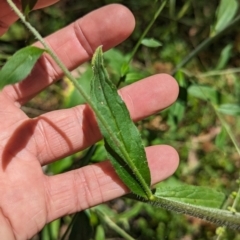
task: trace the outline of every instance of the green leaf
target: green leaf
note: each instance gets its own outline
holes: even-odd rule
[[[67,169],[71,167],[73,162],[73,156],[69,156],[65,158],[58,161],[52,162],[52,163],[48,165],[48,171],[55,175],[56,174],[62,173],[63,172]]]
[[[27,77],[30,73],[36,62],[45,50],[36,47],[30,46],[25,48],[24,48],[15,53],[7,62],[3,67],[0,72],[0,89],[2,89],[5,85],[17,83]]]
[[[125,76],[129,71],[129,64],[125,62],[124,62],[121,67],[121,76]]]
[[[58,219],[46,225],[45,226],[41,232],[41,235],[42,239],[47,240],[58,239],[59,235],[60,225],[60,219]]]
[[[60,219],[58,219],[54,221],[49,224],[49,228],[51,235],[52,239],[58,239],[60,227],[61,226],[61,222]]]
[[[78,239],[84,240],[88,240],[91,238],[93,230],[91,224],[90,225],[90,220],[86,212],[87,211],[82,211],[75,214],[73,221],[74,221],[73,224],[70,235],[68,239],[71,240],[80,240]]]
[[[23,0],[21,1],[22,5],[22,10],[25,16],[27,16],[29,13],[34,7],[38,0]]]
[[[236,0],[221,0],[220,3],[217,13],[217,19],[216,24],[214,30],[215,33],[220,31],[226,27],[234,17],[238,9],[238,1]]]
[[[228,135],[226,129],[222,127],[221,131],[217,136],[215,140],[215,143],[218,148],[223,149],[224,149],[225,145],[226,147],[227,138],[228,140]]]
[[[101,240],[106,239],[105,233],[104,229],[102,225],[98,225],[96,229],[95,237],[94,240]]]
[[[214,88],[206,86],[197,85],[193,85],[188,88],[188,94],[200,99],[203,100],[207,101],[208,100],[215,104],[217,104],[219,100],[219,93]]]
[[[147,47],[155,48],[163,45],[162,44],[162,43],[155,39],[151,38],[146,38],[142,40],[141,43],[143,45]]]
[[[151,179],[146,156],[139,132],[131,119],[125,104],[117,92],[115,85],[109,80],[108,75],[103,65],[103,59],[102,48],[98,47],[94,55],[92,62],[94,76],[91,83],[91,98],[95,107],[100,114],[96,114],[96,110],[95,112],[99,126],[105,142],[105,147],[108,153],[108,157],[111,161],[117,173],[122,180],[132,192],[144,198],[148,198],[152,196],[150,188]]]
[[[218,209],[215,207],[219,207],[222,203],[224,199],[224,195],[212,189],[204,187],[191,186],[187,185],[181,185],[183,186],[170,187],[164,188],[158,187],[154,195],[155,198],[148,200],[142,200],[155,206],[179,213],[185,214],[205,220],[206,220],[221,226],[226,226],[233,229],[238,230],[240,229],[240,214],[236,212],[232,212],[224,210]]]
[[[138,72],[130,72],[128,73],[127,73],[125,81],[127,84],[130,84],[144,78],[145,77],[147,76],[142,73]]]
[[[220,112],[227,115],[231,115],[235,116],[240,115],[240,106],[236,104],[223,104],[221,105],[216,109]]]
[[[118,80],[121,75],[122,77],[122,66],[125,65],[126,65],[127,58],[125,54],[124,56],[123,53],[117,49],[113,48],[109,50],[104,54],[105,63],[106,61],[108,68],[109,70],[110,68],[112,75],[116,75],[117,79]],[[128,63],[126,67],[129,68]]]
[[[222,50],[216,67],[215,70],[219,70],[224,68],[229,60],[231,56],[233,47],[233,44],[231,43],[227,45],[222,49]]]
[[[176,201],[187,203],[194,205],[197,205],[206,207],[219,208],[222,204],[225,198],[224,194],[213,189],[205,187],[194,186],[188,185],[180,185],[182,186],[168,187],[158,187],[154,195],[160,197],[167,199],[170,199]]]
[[[63,98],[63,103],[65,108],[69,108],[82,104],[86,103],[85,100],[79,92],[73,85],[70,80],[66,77],[64,77],[64,82],[66,86],[63,91],[64,99]],[[80,84],[81,81],[81,85],[85,93],[89,94],[90,92],[90,83],[89,79],[91,79],[92,75],[92,70],[90,66],[87,66],[86,71],[81,74],[81,76],[77,78],[77,80]]]
[[[11,43],[14,41],[26,41],[26,36],[28,35],[28,31],[23,24],[19,21],[18,21],[13,24],[12,24],[8,30],[4,35],[0,36],[0,40],[6,42],[4,41]],[[10,44],[13,45],[14,48],[14,44]]]
[[[208,207],[198,205],[194,205],[183,201],[181,197],[179,202],[177,198],[169,197],[164,197],[163,198],[159,192],[155,195],[155,199],[154,199],[147,201],[149,203],[157,207],[163,208],[178,213],[186,214],[195,217],[208,221],[221,226],[225,226],[231,228],[235,230],[240,230],[240,214],[235,212],[234,213],[229,211]],[[189,198],[191,199],[191,194],[188,194]],[[212,195],[209,196],[214,196],[214,194]]]

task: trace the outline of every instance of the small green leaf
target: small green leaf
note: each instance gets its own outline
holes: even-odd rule
[[[215,140],[215,142],[216,146],[220,149],[224,149],[225,145],[226,147],[226,141],[227,143],[228,136],[227,132],[225,128],[222,128],[221,131],[217,136]]]
[[[240,106],[236,104],[223,104],[221,105],[216,109],[220,112],[227,115],[231,115],[235,116],[240,115]]]
[[[121,76],[125,76],[129,71],[129,64],[125,62],[124,62],[121,67]]]
[[[143,45],[147,47],[155,48],[163,45],[162,44],[162,43],[155,39],[152,38],[148,39],[150,38],[146,38],[142,40],[141,43]]]
[[[229,211],[213,208],[190,204],[182,201],[178,201],[175,199],[156,196],[154,197],[156,198],[148,201],[147,202],[155,206],[156,207],[164,208],[164,209],[178,213],[185,214],[205,220],[221,226],[225,226],[232,229],[236,230],[240,230],[240,214],[238,213],[232,213]]]
[[[108,153],[108,157],[111,161],[117,173],[122,180],[129,188],[132,192],[144,198],[148,198],[152,196],[150,188],[151,179],[145,152],[138,130],[131,119],[125,104],[117,92],[115,85],[109,80],[108,75],[103,65],[103,59],[102,48],[98,47],[94,55],[92,62],[94,76],[91,83],[91,98],[95,107],[100,114],[96,114],[98,123],[105,142],[105,147]]]
[[[64,99],[63,98],[63,103],[65,108],[69,108],[82,104],[86,103],[85,100],[79,92],[73,85],[70,80],[66,77],[63,78],[63,79],[66,86],[63,91]],[[81,77],[78,77],[76,81],[81,82],[81,85],[85,93],[89,94],[90,92],[90,83],[89,79],[91,79],[92,75],[92,70],[90,66],[87,66],[86,71],[81,74]]]
[[[52,239],[58,239],[59,235],[59,232],[61,224],[60,219],[58,219],[54,221],[49,224],[50,231]]]
[[[126,65],[127,60],[127,56],[125,55],[120,51],[117,49],[113,48],[109,50],[104,54],[105,63],[106,62],[108,67],[113,75],[116,75],[117,79],[118,80],[120,76],[124,76],[122,74],[123,68],[125,69],[127,66],[127,71],[129,67],[127,63]]]
[[[188,185],[180,185],[182,186],[168,187],[158,187],[154,195],[160,197],[168,199],[171,199],[175,201],[187,203],[194,205],[197,205],[206,207],[219,208],[222,204],[225,198],[224,194],[213,189],[205,187],[194,186]]]
[[[153,199],[149,200],[142,200],[155,206],[179,213],[185,214],[205,220],[206,220],[221,226],[225,226],[236,230],[240,230],[240,213],[233,213],[229,211],[218,209],[215,207],[219,207],[222,203],[224,199],[224,195],[212,189],[204,187],[200,187],[185,185],[181,186],[172,187],[164,188],[157,188]]]
[[[147,76],[142,73],[138,72],[130,72],[128,73],[127,73],[125,81],[127,84],[130,84],[144,78],[145,77]]]
[[[224,68],[229,60],[231,56],[232,53],[233,45],[231,42],[230,44],[228,44],[222,49],[219,60],[218,61],[217,65],[215,69],[215,70],[219,70]]]
[[[61,173],[65,171],[71,167],[73,163],[73,156],[69,156],[65,158],[55,162],[52,162],[52,163],[48,165],[48,172],[52,173],[53,174],[57,174]]]
[[[101,240],[106,239],[105,233],[104,229],[102,225],[98,225],[96,229],[95,237],[94,240]]]
[[[214,30],[215,33],[220,31],[225,28],[234,17],[238,9],[238,1],[236,0],[221,0],[220,3],[217,13],[217,19],[216,24]]]
[[[7,62],[0,71],[0,89],[2,89],[5,85],[17,83],[27,77],[30,73],[36,62],[42,54],[43,54],[44,50],[36,47],[29,46],[29,47],[24,48],[15,53]]]
[[[82,211],[75,214],[73,221],[73,224],[70,235],[68,239],[71,240],[80,240],[78,239],[84,240],[88,240],[91,238],[93,231],[90,221],[89,217],[86,211]]]
[[[23,0],[21,1],[22,5],[22,10],[25,16],[27,16],[29,13],[34,7],[38,0]]]
[[[188,94],[200,99],[207,101],[208,100],[215,104],[217,104],[219,100],[219,93],[214,88],[206,86],[198,85],[193,85],[188,88]]]

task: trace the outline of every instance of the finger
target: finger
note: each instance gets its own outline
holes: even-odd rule
[[[101,134],[100,133],[92,111],[86,106],[86,105],[82,105],[71,109],[55,111],[43,115],[36,119],[35,129],[33,130],[35,142],[36,144],[33,149],[36,149],[37,156],[42,165],[46,164],[83,149],[93,144],[101,138]],[[178,95],[178,87],[175,80],[171,76],[164,74],[153,76],[121,89],[121,95],[127,106],[133,120],[136,121],[145,117],[153,114],[165,108],[173,103],[176,99]],[[20,131],[20,138],[22,135]]]
[[[103,44],[104,50],[106,50],[118,44],[127,38],[133,30],[135,24],[133,15],[128,9],[121,5],[113,4],[101,8],[92,12],[66,27],[51,35],[45,39],[48,44],[53,50],[68,69],[73,69],[90,58],[97,47]],[[28,101],[30,98],[62,76],[62,71],[50,57],[46,53],[40,60],[39,60],[30,76],[22,82],[13,86],[7,86],[4,90],[13,100],[22,104]],[[36,46],[41,46],[41,44],[37,42]]]
[[[0,10],[1,8],[0,15],[0,36],[4,34],[8,29],[18,18],[17,16],[12,10],[8,4],[7,1],[3,1],[1,0],[0,3]],[[35,9],[42,8],[50,5],[58,1],[59,0],[42,0],[38,1],[35,7]],[[21,9],[21,5],[20,1],[14,1],[17,7]]]
[[[48,193],[47,200],[49,204],[48,209],[48,222],[49,222],[62,216],[83,210],[96,205],[121,196],[128,193],[128,189],[122,182],[116,174],[111,165],[108,161],[97,164],[87,166],[77,170],[50,177],[47,181],[48,183],[46,192]],[[151,173],[152,185],[168,177],[174,173],[177,168],[179,161],[178,153],[172,148],[168,146],[154,146],[146,149],[147,156]]]

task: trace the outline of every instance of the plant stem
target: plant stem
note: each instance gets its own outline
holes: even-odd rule
[[[230,28],[237,24],[240,20],[240,15],[238,15],[234,20],[230,22],[227,26],[220,31],[215,34],[216,35],[210,36],[210,37],[206,39],[201,43],[187,56],[180,62],[172,72],[171,74],[173,75],[180,69],[196,56],[197,54],[208,46],[212,43],[219,37],[223,34]]]
[[[95,110],[95,109],[88,96],[84,91],[77,81],[72,75],[70,72],[61,61],[53,51],[47,44],[37,30],[28,22],[27,22],[25,17],[13,2],[12,0],[7,0],[8,3],[24,24],[30,31],[41,43],[45,49],[48,53],[53,59],[61,69],[64,73],[70,80],[81,94],[86,102]]]
[[[205,73],[193,73],[185,69],[180,69],[179,71],[183,73],[189,77],[201,78],[205,78],[215,76],[225,75],[237,73],[240,73],[240,68],[228,68],[230,69],[221,70],[217,70],[209,71]]]
[[[122,229],[114,222],[102,211],[98,208],[95,209],[98,214],[98,215],[102,220],[105,223],[112,229],[125,239],[128,240],[134,240],[134,238],[133,238],[127,233]]]
[[[219,225],[223,225],[233,229],[236,230],[240,230],[240,214],[238,213],[233,213],[229,211],[210,208],[198,206],[193,205],[182,202],[179,202],[165,198],[157,197],[153,200],[147,202],[157,207],[159,207],[172,211],[179,213],[190,215],[201,219],[206,220]]]
[[[138,41],[130,55],[129,59],[127,63],[128,64],[130,63],[137,51],[143,39],[149,31],[156,20],[163,9],[167,2],[167,0],[164,0],[157,11],[154,15],[152,19],[146,28],[143,33],[138,40]]]
[[[229,126],[224,119],[221,114],[221,113],[218,112],[217,107],[213,106],[214,109],[216,114],[218,117],[222,125],[228,134],[239,155],[240,157],[240,150],[237,143],[237,140],[236,140],[234,135],[230,129]],[[237,194],[235,198],[231,207],[233,209],[235,209],[240,199],[240,186],[239,186]],[[222,236],[223,235],[218,235],[217,239],[215,240],[220,240]],[[223,231],[225,231],[225,227],[223,227]]]
[[[168,0],[164,0],[157,11],[154,15],[152,19],[140,37],[137,42],[135,46],[130,54],[128,61],[124,64],[126,64],[126,66],[130,66],[129,65],[137,51],[139,47],[140,46],[143,39],[149,31],[156,20],[160,14],[166,4]],[[115,85],[118,87],[120,86],[121,82],[124,82],[128,71],[129,70],[125,71],[124,72],[120,78],[117,84]]]

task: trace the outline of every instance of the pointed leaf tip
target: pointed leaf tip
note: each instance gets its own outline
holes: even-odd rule
[[[106,70],[103,65],[103,57],[102,48],[101,46],[97,48],[92,60],[94,76],[93,76],[91,84],[91,98],[95,107],[97,110],[98,114],[96,114],[99,127],[104,138],[106,151],[110,160],[118,175],[131,191],[137,195],[145,198],[152,198],[152,193],[150,187],[151,180],[150,175],[150,171],[148,165],[144,148],[137,128],[132,121],[126,105],[118,94],[117,89],[108,77]]]

